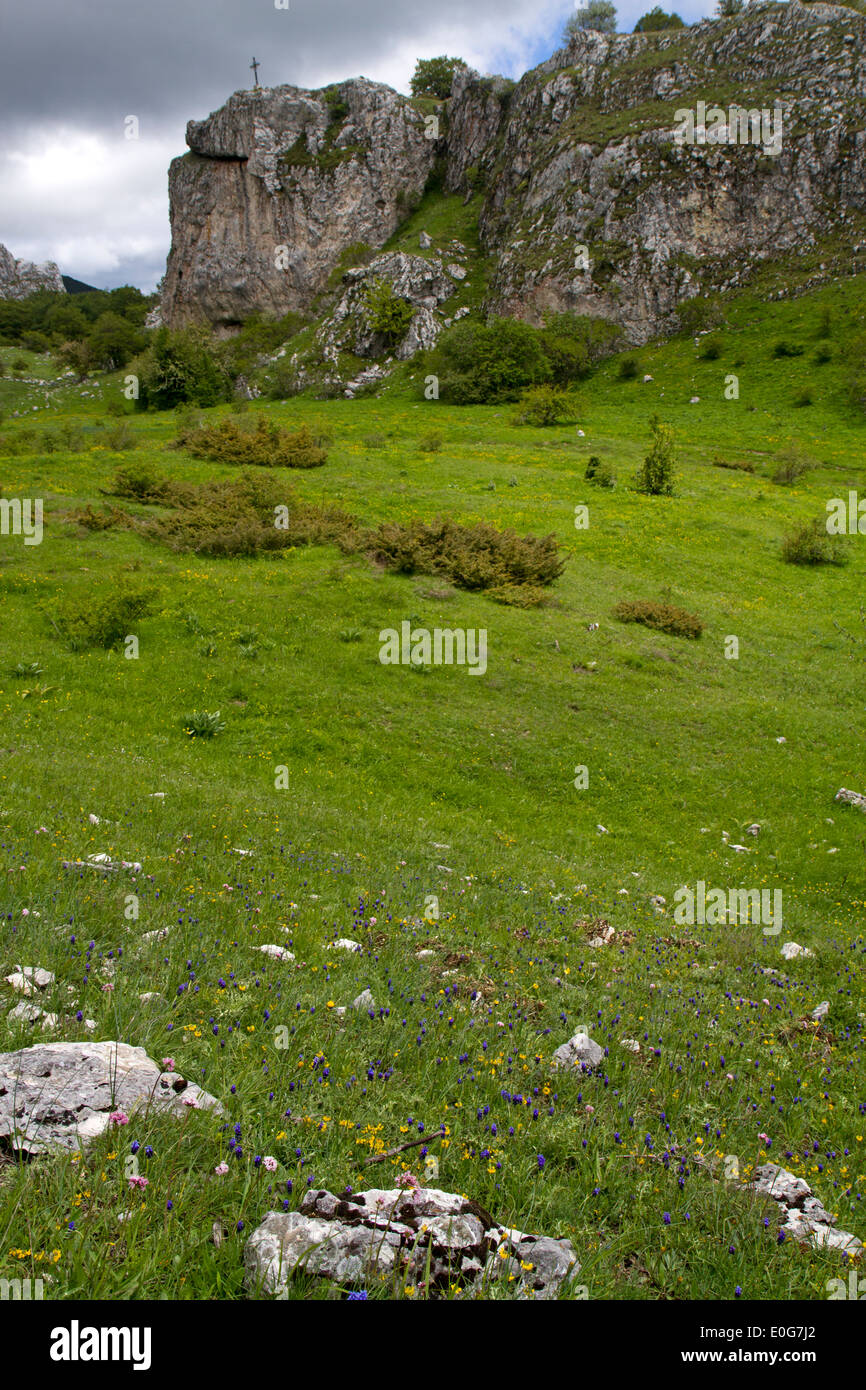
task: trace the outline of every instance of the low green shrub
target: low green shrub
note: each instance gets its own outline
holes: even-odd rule
[[[107,650],[116,646],[131,633],[134,624],[151,611],[156,595],[155,589],[134,590],[115,587],[102,593],[89,594],[85,599],[69,599],[49,618],[56,632],[72,651],[82,651],[89,648],[101,648]]]
[[[596,456],[591,456],[587,463],[584,475],[585,480],[596,486],[612,490],[615,486],[615,475],[612,467],[608,462],[604,462]]]
[[[375,559],[387,569],[406,574],[418,572],[445,576],[457,587],[470,590],[494,589],[509,585],[550,585],[564,570],[564,561],[559,558],[558,543],[554,535],[541,538],[529,536],[521,537],[511,530],[500,531],[484,522],[463,526],[449,519],[439,519],[429,525],[417,520],[406,523],[383,523],[370,538],[369,548]]]
[[[642,601],[624,601],[617,604],[613,611],[613,616],[623,623],[638,623],[655,630],[690,639],[698,639],[706,626],[697,615],[677,607],[649,600]]]
[[[294,434],[259,414],[252,427],[242,426],[230,418],[194,429],[181,429],[175,444],[195,456],[218,462],[258,467],[312,468],[324,465],[328,453],[314,439],[307,426],[303,424]]]
[[[848,562],[849,557],[839,536],[827,534],[826,525],[826,517],[819,516],[793,530],[783,538],[781,549],[782,558],[786,563],[813,566],[825,564],[841,566]]]
[[[551,426],[574,419],[574,401],[569,394],[550,384],[545,384],[528,388],[522,393],[515,423],[539,426]]]

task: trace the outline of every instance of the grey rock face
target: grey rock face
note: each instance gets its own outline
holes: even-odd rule
[[[392,349],[397,360],[405,360],[421,349],[434,346],[443,325],[437,314],[438,306],[455,292],[455,283],[446,272],[441,259],[407,255],[401,252],[391,252],[375,258],[369,265],[349,269],[343,277],[344,293],[334,312],[324,320],[317,336],[317,343],[323,359],[336,361],[339,351],[348,351],[362,357],[383,356],[389,347],[368,323],[366,304],[368,290],[378,282],[387,282],[396,297],[412,305],[413,315],[403,340]]]
[[[8,249],[0,243],[0,299],[22,299],[41,290],[62,293],[66,292],[60,271],[56,264],[52,262],[37,264],[14,258]]]
[[[572,1038],[557,1049],[554,1054],[555,1064],[560,1068],[579,1068],[583,1066],[590,1068],[597,1066],[604,1060],[604,1050],[584,1032],[578,1032]]]
[[[523,1298],[553,1299],[565,1279],[579,1268],[571,1243],[514,1231],[498,1226],[483,1210],[459,1195],[429,1188],[370,1189],[344,1197],[322,1190],[306,1192],[299,1211],[286,1214],[271,1212],[246,1243],[244,1255],[246,1285],[249,1290],[281,1295],[298,1267],[344,1286],[380,1276],[408,1281],[429,1279],[432,1294],[457,1281],[470,1285],[514,1273]]]
[[[53,1149],[78,1151],[108,1128],[112,1111],[130,1112],[151,1105],[181,1116],[190,1108],[223,1110],[217,1099],[176,1073],[163,1073],[142,1049],[115,1041],[89,1042],[43,1044],[0,1055],[0,1140],[6,1140],[13,1149],[27,1156]]]
[[[634,344],[677,327],[677,306],[697,295],[747,284],[755,264],[796,248],[811,247],[833,227],[844,229],[849,213],[866,205],[866,138],[863,134],[866,97],[861,58],[866,42],[866,17],[793,3],[765,13],[748,10],[733,22],[705,20],[686,31],[614,36],[585,32],[519,82],[500,118],[484,123],[489,104],[483,80],[465,79],[450,104],[449,188],[472,190],[471,170],[481,169],[486,189],[480,224],[482,248],[498,258],[491,285],[490,309],[538,321],[545,310],[572,310],[615,320]],[[695,109],[697,97],[727,90],[734,81],[742,107],[773,110],[775,94],[784,94],[781,151],[767,154],[762,144],[675,144],[676,110]],[[476,142],[469,159],[451,142]],[[854,31],[856,45],[844,45],[845,31]],[[588,269],[575,251],[587,247]],[[851,273],[841,262],[835,273]]]
[[[423,114],[389,87],[360,78],[317,92],[286,86],[235,93],[222,108],[203,121],[188,123],[189,153],[171,162],[169,181],[172,242],[161,301],[163,319],[172,324],[198,318],[225,325],[235,324],[254,311],[278,315],[307,308],[348,246],[362,242],[378,250],[396,229],[409,206],[422,192],[435,157],[437,142],[425,138]]]

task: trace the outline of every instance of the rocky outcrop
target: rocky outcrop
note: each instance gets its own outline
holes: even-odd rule
[[[361,243],[379,250],[423,191],[437,152],[421,111],[388,87],[360,78],[317,92],[286,86],[235,93],[223,107],[204,121],[188,123],[189,153],[171,162],[169,181],[172,242],[161,299],[163,319],[172,324],[197,318],[228,327],[255,312],[277,315],[307,310],[346,250]]]
[[[15,259],[6,247],[0,244],[0,299],[21,299],[42,290],[58,293],[66,293],[60,270],[54,262],[36,264],[19,259]]]
[[[756,1168],[754,1181],[748,1185],[758,1195],[770,1198],[777,1204],[783,1221],[781,1228],[785,1235],[801,1243],[854,1258],[862,1253],[863,1244],[854,1234],[837,1228],[837,1219],[813,1196],[811,1188],[806,1182],[776,1164],[769,1163]]]
[[[170,179],[173,241],[163,296],[163,316],[171,323],[198,316],[228,326],[254,311],[270,314],[309,309],[353,245],[381,249],[425,186],[438,154],[444,154],[445,189],[478,200],[480,245],[488,275],[485,311],[540,321],[545,311],[573,311],[616,321],[635,345],[681,326],[677,311],[690,298],[745,287],[761,264],[786,256],[785,289],[866,268],[866,170],[866,16],[837,5],[766,4],[759,0],[734,19],[705,20],[686,29],[611,36],[585,31],[516,84],[461,71],[440,111],[441,139],[432,139],[422,110],[390,89],[359,78],[316,93],[289,87],[235,94],[219,112],[188,127],[190,153],[172,164]],[[733,105],[758,117],[740,128]],[[803,253],[813,256],[809,271],[790,259]]]
[[[495,1280],[511,1281],[521,1298],[554,1299],[565,1280],[580,1269],[571,1243],[500,1227],[479,1205],[458,1195],[433,1188],[407,1187],[336,1196],[324,1190],[305,1192],[298,1212],[270,1212],[246,1243],[244,1258],[248,1291],[285,1297],[289,1279],[299,1270],[341,1285],[361,1285],[372,1280],[423,1285],[434,1296],[444,1294],[453,1284],[486,1289]]]
[[[747,282],[755,263],[815,248],[821,238],[848,234],[854,216],[866,210],[866,17],[836,6],[804,5],[753,5],[737,20],[706,20],[687,30],[613,37],[585,32],[520,82],[481,165],[488,186],[481,221],[482,245],[498,257],[490,287],[490,308],[538,321],[545,310],[572,310],[616,319],[634,343],[677,326],[677,305],[701,292],[729,290]],[[697,110],[699,97],[729,113],[731,103],[775,115],[775,102],[781,102],[781,139],[768,145],[726,142],[740,132],[711,115],[694,136],[711,131],[716,143],[677,143],[675,132],[686,133],[676,111]],[[459,100],[478,110],[477,85],[468,82]],[[850,253],[836,273],[852,273]]]
[[[60,1149],[78,1151],[113,1124],[124,1124],[133,1111],[150,1106],[182,1117],[192,1108],[223,1110],[215,1098],[173,1071],[164,1072],[148,1057],[144,1049],[119,1042],[67,1042],[39,1045],[0,1055],[0,1141],[24,1157]]]

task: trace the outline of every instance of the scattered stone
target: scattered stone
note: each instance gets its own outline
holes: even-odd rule
[[[579,1031],[569,1040],[558,1048],[554,1054],[554,1061],[557,1068],[585,1067],[589,1069],[598,1066],[604,1059],[604,1050],[584,1032]]]
[[[341,1285],[361,1283],[373,1273],[428,1285],[433,1296],[446,1294],[453,1283],[482,1286],[488,1280],[514,1275],[521,1299],[553,1299],[566,1278],[580,1269],[571,1243],[500,1227],[480,1206],[462,1196],[432,1188],[406,1187],[386,1190],[376,1189],[339,1197],[325,1190],[305,1192],[299,1212],[269,1213],[246,1243],[244,1256],[246,1288],[283,1296],[296,1267]]]
[[[632,1053],[639,1054],[641,1050],[639,1040],[624,1038],[619,1041],[621,1046]]]
[[[295,960],[295,955],[288,949],[275,944],[266,944],[255,948],[260,952],[277,961],[286,961],[290,962]]]
[[[791,960],[800,957],[812,957],[814,953],[808,948],[804,948],[794,941],[783,943],[781,950],[781,954],[784,959]]]
[[[859,1254],[863,1248],[862,1242],[851,1233],[834,1229],[837,1221],[812,1194],[808,1183],[775,1164],[766,1164],[756,1169],[755,1180],[748,1185],[753,1190],[778,1202],[785,1219],[782,1228],[786,1235],[819,1249],[827,1249],[849,1255]]]
[[[40,967],[22,966],[18,965],[15,971],[6,978],[6,982],[16,991],[30,997],[38,990],[44,990],[56,980],[54,974]]]
[[[829,1001],[821,1001],[811,1013],[810,1018],[814,1021],[821,1021],[829,1012],[830,1006]]]
[[[356,1010],[364,1010],[371,1009],[375,1007],[374,997],[369,989],[366,989],[353,1000],[351,1007]]]
[[[844,804],[854,806],[862,811],[866,812],[866,795],[848,789],[842,788],[834,796],[834,801]]]
[[[140,938],[141,943],[148,943],[153,941],[164,940],[170,933],[170,929],[167,925],[166,927],[145,933]]]
[[[664,914],[666,905],[666,899],[660,895],[652,895],[649,900],[651,905],[656,912],[660,914]]]
[[[58,1148],[77,1152],[110,1126],[112,1112],[128,1113],[149,1105],[181,1117],[190,1108],[224,1110],[217,1099],[176,1073],[163,1073],[142,1048],[114,1041],[92,1042],[47,1043],[0,1055],[0,1139],[7,1139],[14,1150],[27,1157]]]
[[[19,1023],[34,1025],[43,1015],[43,1010],[38,1006],[22,1000],[7,1014],[7,1022],[13,1026]]]
[[[427,959],[435,956],[435,952],[430,949],[421,949],[416,954],[416,959]]]
[[[363,947],[360,943],[346,938],[341,938],[327,944],[325,949],[330,950],[362,951]]]
[[[746,827],[745,833],[754,837],[756,837],[760,834],[761,828],[760,824],[754,823]]]
[[[419,235],[419,247],[422,249],[429,249],[432,245],[432,237],[425,231],[421,231]]]

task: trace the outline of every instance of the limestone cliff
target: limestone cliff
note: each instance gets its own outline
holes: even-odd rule
[[[423,113],[389,87],[359,78],[316,93],[288,86],[235,93],[217,113],[186,128],[190,153],[172,161],[169,178],[172,243],[162,295],[163,318],[174,323],[201,317],[217,325],[233,325],[254,312],[279,315],[308,308],[346,248],[362,242],[381,248],[422,192],[436,155],[436,141],[428,138]]]
[[[487,284],[484,310],[537,320],[545,310],[572,310],[615,319],[634,343],[677,327],[677,306],[692,296],[741,287],[772,261],[787,265],[785,284],[861,269],[866,259],[866,17],[844,7],[755,3],[738,19],[708,20],[686,29],[625,36],[582,34],[517,83],[462,73],[439,111],[439,138],[429,119],[431,107],[361,78],[315,93],[289,87],[235,94],[219,112],[187,128],[190,153],[172,163],[170,179],[173,242],[163,294],[163,315],[173,323],[196,317],[229,326],[254,311],[277,314],[309,309],[346,253],[360,242],[380,251],[421,194],[434,167],[444,171],[444,188],[476,203]],[[723,124],[700,104],[728,113],[733,105],[772,116],[756,143],[737,143],[736,115]],[[695,112],[694,143],[678,143],[683,109]],[[439,294],[433,294],[425,337],[434,337]]]

